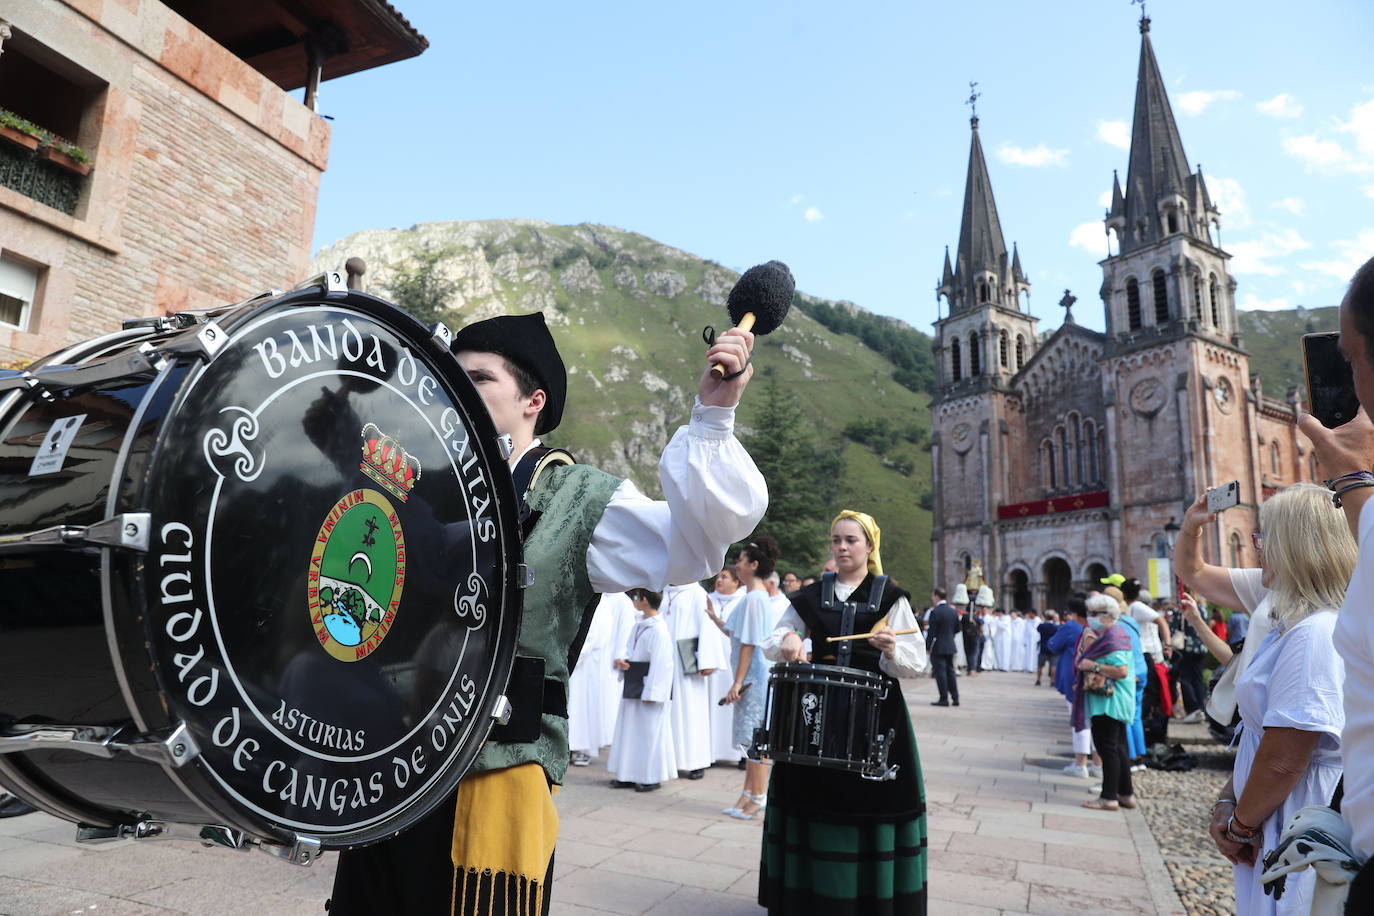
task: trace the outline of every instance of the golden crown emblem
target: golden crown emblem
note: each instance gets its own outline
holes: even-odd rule
[[[361,430],[363,460],[360,464],[360,469],[389,492],[405,501],[421,475],[421,465],[419,459],[407,452],[395,438],[384,433],[374,423],[367,423]]]

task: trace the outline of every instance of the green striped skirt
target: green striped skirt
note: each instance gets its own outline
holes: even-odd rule
[[[913,916],[926,914],[927,838],[925,814],[899,822],[829,823],[808,819],[801,810],[789,808],[788,800],[776,797],[770,786],[769,802],[766,808],[760,880],[759,903],[771,914],[816,914],[826,916]]]

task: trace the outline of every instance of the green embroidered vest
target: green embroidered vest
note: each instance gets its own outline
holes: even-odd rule
[[[565,697],[569,680],[568,651],[578,631],[583,610],[593,595],[586,568],[586,556],[592,533],[621,480],[593,467],[581,464],[547,468],[540,476],[528,501],[532,510],[541,513],[524,546],[524,562],[533,569],[534,583],[524,591],[523,610],[517,654],[545,659],[544,679],[560,683]],[[539,762],[552,783],[562,784],[569,761],[568,722],[564,716],[541,714],[540,736],[533,742],[517,743],[487,740],[470,769],[472,773],[506,768],[530,762]]]

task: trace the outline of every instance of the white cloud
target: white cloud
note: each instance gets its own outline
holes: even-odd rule
[[[800,204],[805,199],[803,194],[799,193],[794,193],[789,200],[789,206],[795,206]]]
[[[1374,249],[1374,228],[1365,228],[1352,240],[1344,240],[1333,242],[1331,248],[1335,250],[1335,256],[1326,260],[1305,262],[1301,265],[1304,269],[1311,270],[1331,276],[1343,282],[1349,280],[1354,273],[1370,256]]]
[[[1024,149],[1018,146],[1010,144],[1004,144],[997,149],[997,156],[1001,161],[1010,164],[1034,167],[1043,167],[1048,165],[1063,166],[1067,164],[1068,150],[1062,149],[1052,150],[1043,143],[1029,149]]]
[[[1126,122],[1119,120],[1115,121],[1099,121],[1097,128],[1097,138],[1103,142],[1122,149],[1128,149],[1130,144],[1130,130]]]
[[[809,222],[818,222],[823,219],[823,215],[819,209],[813,205],[808,207],[804,214],[804,218]]]
[[[1302,114],[1303,106],[1287,93],[1281,93],[1273,98],[1260,103],[1256,107],[1260,113],[1276,118],[1287,119],[1297,118]]]
[[[1283,209],[1296,216],[1301,216],[1305,214],[1306,210],[1306,203],[1302,198],[1296,197],[1288,197],[1275,202],[1270,206]]]
[[[1069,241],[1071,246],[1078,247],[1100,257],[1107,257],[1107,239],[1102,221],[1093,221],[1081,224],[1072,231]]]
[[[1099,205],[1105,208],[1110,208],[1112,201],[1112,192],[1110,190],[1102,192],[1098,200]]]
[[[1233,90],[1219,90],[1209,91],[1197,90],[1190,92],[1184,93],[1177,97],[1178,108],[1191,115],[1200,115],[1215,102],[1233,100],[1240,97],[1240,92]]]
[[[1309,171],[1318,171],[1336,174],[1365,174],[1374,172],[1374,98],[1352,107],[1350,119],[1337,125],[1337,132],[1351,135],[1354,142],[1354,151],[1336,140],[1314,134],[1308,134],[1285,138],[1282,143],[1285,152],[1306,162]]]
[[[1257,274],[1271,276],[1280,274],[1283,270],[1280,266],[1270,263],[1271,259],[1287,257],[1297,251],[1308,249],[1312,246],[1294,230],[1287,229],[1277,233],[1265,232],[1258,241],[1232,242],[1226,246],[1233,256],[1231,272],[1235,274]]]
[[[1259,310],[1264,311],[1289,309],[1294,306],[1287,297],[1278,297],[1267,300],[1260,300],[1251,293],[1242,297],[1237,305],[1238,309],[1250,311]]]
[[[1364,193],[1368,198],[1374,199],[1374,184],[1369,184],[1362,187]]]
[[[1237,181],[1226,177],[1208,177],[1206,182],[1213,202],[1221,212],[1224,226],[1231,229],[1243,229],[1249,226],[1251,222],[1245,191]]]
[[[1374,98],[1352,108],[1351,120],[1339,126],[1342,133],[1350,133],[1354,135],[1357,147],[1366,157],[1374,155]]]

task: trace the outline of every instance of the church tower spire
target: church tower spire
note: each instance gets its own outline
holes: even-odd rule
[[[1201,169],[1191,172],[1150,37],[1150,19],[1142,15],[1140,25],[1141,38],[1132,124],[1132,134],[1124,188],[1114,172],[1111,205],[1104,219],[1110,238],[1115,240],[1116,253],[1103,262],[1104,280],[1102,295],[1107,314],[1107,331],[1114,336],[1137,336],[1147,330],[1159,335],[1201,331],[1228,340],[1237,334],[1233,301],[1234,283],[1225,264],[1230,258],[1213,240],[1213,229],[1219,230],[1220,216],[1207,191]]]

